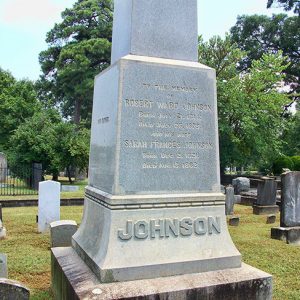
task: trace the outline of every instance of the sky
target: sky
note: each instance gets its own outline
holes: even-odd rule
[[[33,80],[39,79],[40,71],[40,66],[38,60],[38,56],[40,52],[47,49],[47,45],[45,41],[46,33],[53,28],[54,24],[61,21],[60,14],[66,8],[70,8],[77,1],[73,0],[0,0],[0,67],[11,72],[18,79],[27,78]],[[206,40],[215,35],[219,35],[223,37],[235,23],[238,15],[265,14],[270,16],[274,13],[281,13],[283,9],[266,9],[267,0],[198,0],[198,31]]]

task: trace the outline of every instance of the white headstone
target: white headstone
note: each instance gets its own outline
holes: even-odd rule
[[[49,226],[51,222],[60,220],[60,182],[52,181],[39,182],[39,189],[38,212],[38,232],[44,232],[49,230]]]

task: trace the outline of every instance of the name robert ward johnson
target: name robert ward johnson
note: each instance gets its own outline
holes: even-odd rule
[[[175,237],[184,236],[198,235],[213,234],[218,234],[221,232],[221,228],[220,217],[199,217],[194,220],[190,218],[176,219],[164,219],[145,221],[144,220],[135,222],[129,219],[126,223],[126,229],[118,229],[118,237],[122,240],[129,240],[133,238],[140,239],[145,239],[149,238],[153,239],[157,237],[162,238],[167,238],[171,236]]]

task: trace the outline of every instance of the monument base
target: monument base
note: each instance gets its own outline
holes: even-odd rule
[[[52,287],[55,298],[60,300],[69,299],[94,299],[167,299],[171,300],[180,299],[220,299],[224,300],[228,299],[261,299],[265,300],[272,299],[272,276],[266,273],[245,264],[238,268],[215,271],[174,276],[123,282],[107,283],[100,283],[95,275],[71,247],[63,248],[52,248],[51,260],[52,270]]]
[[[276,228],[271,228],[271,237],[272,239],[276,239],[284,241],[288,244],[300,245],[300,227],[278,227]]]
[[[258,215],[264,215],[275,214],[279,212],[279,207],[276,205],[265,206],[257,205],[253,205],[253,214]]]

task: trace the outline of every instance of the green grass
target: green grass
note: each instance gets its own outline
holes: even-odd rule
[[[244,262],[260,269],[273,275],[274,281],[274,300],[300,299],[300,270],[299,266],[300,258],[300,247],[291,246],[279,241],[270,239],[270,228],[279,224],[266,225],[266,216],[253,216],[251,207],[246,207],[237,205],[235,211],[241,218],[240,227],[230,227],[229,229],[235,244],[241,253],[243,257]],[[31,290],[32,299],[52,299],[50,288],[50,267],[49,234],[37,234],[37,226],[35,222],[35,217],[37,213],[37,208],[30,207],[26,208],[4,208],[3,213],[4,223],[8,232],[8,236],[6,240],[0,241],[0,252],[8,253],[9,273],[9,277],[22,282],[28,286]],[[71,219],[76,220],[79,224],[82,215],[83,207],[61,207],[61,219]]]
[[[0,252],[8,254],[8,266],[9,278],[20,281],[30,288],[31,292],[31,299],[52,299],[50,288],[50,269],[49,234],[39,234],[37,231],[37,224],[35,223],[37,212],[37,207],[30,207],[26,208],[3,208],[3,217],[4,225],[7,230],[7,239],[0,241]],[[77,221],[77,224],[81,222],[83,207],[61,207],[61,219],[69,219]]]

